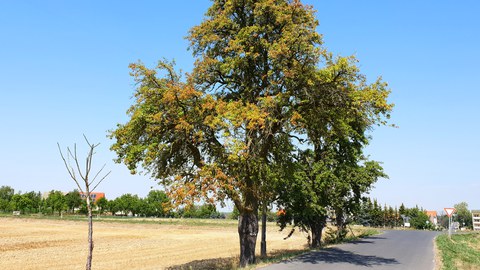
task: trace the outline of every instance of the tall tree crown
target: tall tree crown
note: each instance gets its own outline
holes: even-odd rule
[[[206,19],[199,25],[192,28],[189,37],[194,55],[198,57],[195,66],[195,70],[197,74],[197,82],[208,90],[219,89],[222,96],[233,99],[240,99],[245,102],[256,102],[259,97],[274,96],[287,91],[294,85],[306,83],[307,74],[312,72],[314,66],[318,63],[321,52],[321,36],[315,31],[318,23],[314,15],[313,9],[302,4],[298,1],[274,0],[262,0],[258,1],[246,0],[227,0],[225,1],[215,1],[206,14]]]

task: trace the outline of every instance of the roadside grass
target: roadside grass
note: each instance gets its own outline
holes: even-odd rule
[[[480,233],[467,233],[465,234],[455,234],[449,239],[448,235],[441,235],[437,237],[436,241],[440,254],[442,265],[442,270],[454,270],[459,269],[463,270],[480,269]]]

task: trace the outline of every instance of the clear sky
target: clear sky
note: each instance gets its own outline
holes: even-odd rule
[[[161,58],[175,59],[178,67],[186,71],[191,70],[193,61],[185,36],[191,27],[201,22],[204,13],[210,4],[209,0],[143,1],[48,1],[0,1],[0,185],[10,185],[17,191],[71,190],[75,188],[62,163],[56,145],[58,141],[64,148],[75,143],[85,152],[82,133],[92,141],[101,143],[93,162],[100,166],[105,162],[112,173],[97,190],[105,192],[109,200],[127,192],[144,196],[157,184],[147,176],[131,176],[125,166],[112,161],[115,156],[109,149],[112,142],[106,137],[107,131],[128,120],[125,112],[133,102],[134,85],[127,64],[140,60],[151,67]],[[471,208],[480,209],[480,156],[479,123],[480,31],[480,1],[412,1],[304,1],[315,6],[320,24],[318,31],[324,35],[325,46],[336,54],[357,56],[362,71],[371,81],[380,76],[389,83],[392,92],[390,101],[396,104],[391,121],[400,128],[379,127],[372,131],[372,141],[367,151],[372,159],[381,161],[390,179],[379,181],[370,195],[380,202],[394,206],[404,202],[407,207],[418,205],[431,210],[439,210],[465,200]]]

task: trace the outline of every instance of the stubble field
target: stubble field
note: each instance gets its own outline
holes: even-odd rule
[[[236,224],[235,220],[200,221],[186,222],[175,220],[154,220],[156,221],[137,224],[130,222],[94,222],[94,244],[93,269],[192,269],[216,267],[227,269],[231,268],[236,264],[239,251],[239,243]],[[84,269],[87,251],[87,222],[81,221],[10,218],[0,218],[0,269]],[[300,250],[305,248],[306,239],[304,234],[296,233],[287,240],[282,240],[289,231],[279,232],[277,227],[273,223],[268,225],[267,238],[268,253],[290,250]],[[260,239],[256,242],[259,246]]]

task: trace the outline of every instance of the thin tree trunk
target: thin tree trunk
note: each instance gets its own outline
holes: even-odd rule
[[[241,213],[239,219],[238,230],[240,241],[240,267],[246,267],[247,265],[254,264],[256,259],[255,256],[255,249],[258,231],[258,220],[257,213],[254,211],[247,213]]]
[[[92,209],[90,203],[90,195],[88,191],[87,193],[86,199],[87,203],[88,217],[88,252],[86,266],[86,270],[91,270],[92,261],[94,244],[93,243],[93,228]]]
[[[338,214],[336,214],[336,221],[337,227],[336,240],[339,241],[344,239],[346,235],[346,228],[343,213],[343,211],[337,209],[336,212],[337,213],[338,211]]]
[[[261,233],[262,231],[261,240],[261,257],[266,257],[267,255],[267,250],[266,235],[266,231],[267,213],[267,206],[266,202],[263,202],[262,209],[262,224]]]

